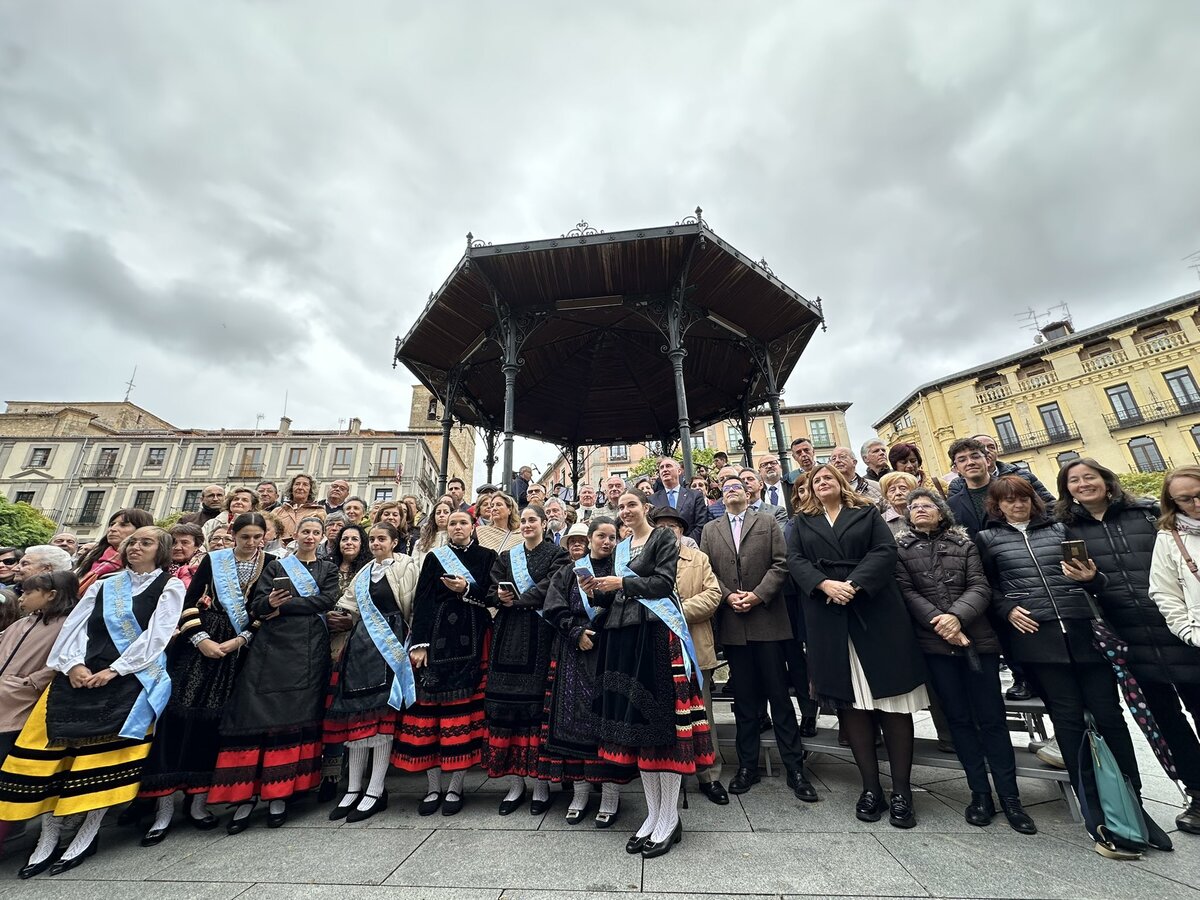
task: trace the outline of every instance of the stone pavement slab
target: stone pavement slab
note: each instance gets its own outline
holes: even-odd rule
[[[44,876],[34,880],[20,881],[13,876],[11,880],[5,880],[0,886],[0,898],[36,898],[40,900],[146,900],[150,897],[160,900],[232,900],[236,897],[246,896],[245,892],[253,886],[248,883],[229,882],[204,884],[158,883],[150,885],[143,881],[66,880],[61,876],[52,879]]]
[[[304,885],[258,884],[240,896],[237,900],[498,900],[500,892],[494,889],[451,888],[420,888],[380,885]]]

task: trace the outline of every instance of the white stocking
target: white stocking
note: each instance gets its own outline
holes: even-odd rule
[[[67,860],[76,858],[88,848],[96,837],[107,809],[107,808],[89,811],[70,845],[64,853],[62,859]]]
[[[391,737],[387,735],[378,735],[368,741],[373,745],[373,753],[371,773],[366,793],[375,796],[380,796],[383,792],[390,762],[390,753]]]
[[[236,808],[233,817],[233,821],[239,821],[248,818],[253,811],[257,802],[257,798],[250,801],[242,803]]]
[[[449,786],[447,790],[447,794],[455,794],[461,797],[463,792],[463,787],[466,773],[465,770],[457,770],[451,776]]]
[[[342,800],[349,798],[355,801],[361,793],[363,778],[370,749],[367,740],[357,740],[351,742],[347,742],[345,746],[348,760],[348,779],[346,796]],[[345,806],[351,804],[343,802],[338,806]]]
[[[150,830],[162,830],[168,828],[174,815],[175,807],[175,802],[174,793],[157,799],[155,818]]]
[[[428,787],[426,799],[430,800],[441,792],[440,780],[441,770],[437,767],[426,770]]]
[[[549,782],[538,780],[534,780],[533,791],[532,797],[533,801],[543,802],[549,799],[550,787]]]
[[[602,794],[599,812],[603,814],[611,815],[616,813],[619,807],[619,799],[620,793],[618,784],[609,782],[602,783]]]
[[[592,786],[587,781],[576,781],[573,787],[573,797],[568,809],[570,811],[582,811],[586,808]]]
[[[513,801],[522,795],[525,789],[525,784],[524,779],[520,776],[509,776],[509,788],[504,800],[507,802]]]
[[[207,792],[192,795],[190,811],[191,817],[195,819],[202,819],[211,813],[207,805]]]
[[[659,773],[660,797],[660,804],[658,816],[651,839],[656,843],[668,840],[673,833],[679,820],[678,803],[682,780],[682,776],[677,773],[665,773]]]
[[[269,814],[277,816],[283,814],[286,810],[286,801],[283,799],[276,799],[269,802]]]
[[[29,866],[42,862],[49,858],[57,846],[62,831],[64,818],[54,816],[50,813],[44,813],[41,817],[41,830],[38,842],[28,862]]]
[[[659,778],[659,773],[642,771],[640,775],[643,787],[647,809],[647,818],[637,832],[636,837],[647,837],[651,835],[657,823],[661,801]]]

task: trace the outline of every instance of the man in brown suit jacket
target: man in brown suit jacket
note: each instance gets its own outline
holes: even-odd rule
[[[787,578],[786,545],[782,531],[774,517],[748,509],[749,498],[741,480],[731,475],[720,485],[726,514],[708,523],[701,536],[701,550],[707,554],[721,589],[722,605],[717,614],[717,631],[729,663],[735,701],[734,707],[737,737],[738,769],[729,786],[729,793],[742,794],[759,781],[758,762],[760,747],[759,712],[764,700],[769,701],[780,755],[787,770],[787,783],[799,799],[814,803],[819,797],[804,773],[802,740],[788,688],[783,640],[792,632],[782,592]]]

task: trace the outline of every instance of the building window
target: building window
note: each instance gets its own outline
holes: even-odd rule
[[[1081,458],[1079,453],[1074,451],[1066,451],[1056,455],[1056,462],[1060,468],[1068,463]]]
[[[154,490],[140,490],[136,492],[133,507],[147,511],[151,511],[153,502],[154,494]]]
[[[336,447],[333,452],[333,459],[332,464],[334,468],[349,468],[352,460],[353,448],[347,447]]]
[[[608,452],[608,456],[610,460],[628,460],[628,446],[624,444],[609,445]]]
[[[84,504],[80,512],[79,523],[87,525],[97,524],[99,520],[100,510],[104,497],[104,491],[88,491],[85,496]]]
[[[833,441],[830,435],[827,419],[808,419],[809,435],[814,448],[827,448],[833,446]],[[911,420],[907,415],[903,418],[909,418],[908,424],[911,425]]]
[[[306,464],[307,458],[308,448],[304,447],[292,447],[288,449],[286,465],[289,467],[302,467]]]
[[[393,447],[389,448],[379,448],[378,475],[393,475],[396,473],[398,458],[398,448]]]
[[[777,454],[781,453],[776,436],[773,419],[774,418],[766,419],[766,430],[768,438],[768,448],[770,452]],[[790,444],[789,423],[788,419],[781,418],[781,427],[785,452]]]
[[[1164,377],[1173,397],[1178,404],[1181,411],[1194,411],[1200,408],[1200,391],[1189,368],[1186,368],[1165,372]]]
[[[148,448],[145,464],[145,468],[160,468],[165,464],[166,448]]]
[[[31,491],[20,491],[15,493],[14,503],[23,503],[32,506],[34,501],[35,492]]]
[[[187,490],[185,493],[182,506],[182,511],[187,512],[195,512],[200,510],[202,490]]]
[[[45,447],[37,447],[32,449],[29,460],[28,467],[33,468],[42,468],[47,466],[51,455],[51,448]]]
[[[740,426],[734,425],[727,425],[727,446],[730,450],[742,447],[742,436]]]
[[[695,450],[701,450],[706,448],[706,439],[704,433],[694,434],[690,436],[692,449]]]
[[[1135,423],[1141,421],[1141,414],[1128,384],[1121,384],[1105,389],[1118,424]]]
[[[1060,438],[1068,436],[1068,429],[1058,403],[1054,402],[1037,406],[1046,434],[1052,439]]]
[[[211,468],[214,459],[215,448],[196,448],[192,469],[206,469]]]
[[[394,489],[389,487],[385,487],[383,488],[376,488],[374,492],[374,502],[379,503],[392,500],[394,495]]]
[[[434,421],[438,419],[438,401],[436,397],[431,397],[428,404],[427,411],[427,420]]]
[[[609,477],[618,477],[624,480],[628,479],[627,478],[627,471],[624,470],[612,471]]]
[[[1020,443],[1015,426],[1011,415],[1007,414],[993,418],[1002,453],[1009,453],[1020,449]]]
[[[1161,472],[1166,470],[1167,466],[1153,438],[1142,436],[1129,441],[1129,449],[1139,472]]]
[[[1190,429],[1190,433],[1198,449],[1200,449],[1200,425],[1196,425]]]

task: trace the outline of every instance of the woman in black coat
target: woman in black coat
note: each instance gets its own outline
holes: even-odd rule
[[[1064,466],[1057,477],[1060,499],[1056,509],[1057,518],[1066,525],[1068,538],[1086,541],[1089,557],[1104,580],[1097,596],[1106,620],[1129,645],[1129,663],[1164,738],[1171,750],[1179,777],[1193,797],[1200,797],[1200,740],[1181,708],[1181,699],[1194,716],[1200,713],[1200,649],[1181,642],[1170,630],[1156,603],[1149,596],[1150,569],[1158,530],[1159,507],[1153,500],[1138,499],[1124,491],[1114,473],[1091,458],[1083,458]],[[1195,834],[1200,833],[1200,807],[1193,801],[1194,812],[1184,812],[1175,820],[1180,829]]]
[[[221,744],[208,802],[239,804],[227,829],[232,835],[245,830],[257,798],[270,801],[268,827],[280,827],[286,819],[286,802],[293,794],[316,788],[320,778],[324,702],[329,673],[329,635],[322,615],[334,607],[338,598],[338,572],[333,563],[317,558],[317,548],[323,533],[322,519],[307,516],[298,523],[296,534],[297,552],[288,560],[268,561],[253,589],[247,611],[261,622],[220,724]],[[287,577],[295,590],[275,588],[273,579]]]
[[[965,771],[973,799],[964,812],[967,823],[986,827],[996,813],[988,777],[989,767],[1004,814],[1015,831],[1033,835],[1037,827],[1021,807],[1015,769],[1015,759],[1007,725],[999,673],[1000,644],[985,614],[991,602],[990,589],[977,549],[962,526],[957,526],[944,499],[928,489],[916,489],[909,494],[906,517],[909,528],[896,535],[899,557],[895,575],[916,626],[918,641],[924,654],[930,678],[954,740],[955,751]]]
[[[1010,648],[1015,659],[1034,673],[1041,686],[1075,793],[1080,794],[1079,753],[1086,731],[1085,713],[1090,713],[1125,776],[1140,795],[1141,782],[1131,737],[1125,723],[1112,666],[1095,650],[1090,626],[1092,604],[1080,581],[1091,580],[1094,587],[1102,587],[1104,579],[1090,563],[1064,563],[1061,543],[1068,538],[1064,525],[1044,518],[1045,505],[1027,481],[1009,474],[991,482],[985,504],[990,523],[975,537],[993,592],[993,603],[1014,629]],[[1151,846],[1169,850],[1172,842],[1146,814]]]
[[[928,707],[924,662],[914,636],[911,620],[895,579],[897,545],[876,507],[852,492],[839,471],[823,463],[807,473],[807,497],[788,534],[788,565],[798,588],[807,629],[809,674],[815,699],[820,705],[837,709],[841,729],[848,738],[863,781],[863,791],[855,808],[858,819],[877,822],[885,811],[875,746],[876,721],[882,730],[891,766],[890,823],[904,829],[915,825],[910,782],[914,740],[912,713]]]

